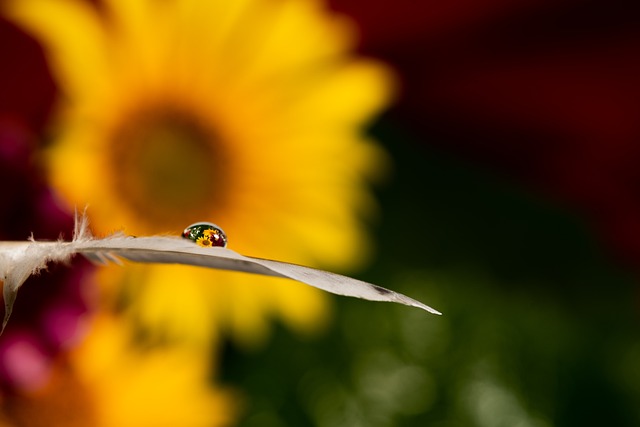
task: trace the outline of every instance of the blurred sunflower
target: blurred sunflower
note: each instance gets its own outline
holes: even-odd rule
[[[384,166],[385,154],[361,134],[361,127],[390,100],[392,77],[381,64],[349,56],[355,38],[350,26],[342,19],[324,12],[318,2],[310,0],[158,1],[104,0],[99,8],[80,0],[22,0],[7,2],[5,13],[42,41],[62,94],[54,142],[47,154],[51,181],[70,209],[88,204],[94,229],[104,233],[123,228],[131,234],[177,233],[193,221],[212,220],[226,229],[232,249],[249,254],[338,269],[351,268],[366,257],[369,244],[361,217],[374,208],[366,181],[377,177]],[[266,335],[269,315],[278,314],[297,330],[308,331],[323,323],[328,311],[327,297],[313,289],[286,282],[257,280],[253,277],[181,267],[147,266],[121,270],[107,269],[101,278],[106,285],[133,283],[132,313],[150,332],[205,343],[222,324],[230,328],[241,342],[255,342]]]
[[[233,395],[223,390],[211,388],[207,380],[209,361],[206,354],[201,352],[196,354],[183,348],[160,347],[144,350],[134,346],[130,328],[119,319],[103,313],[94,319],[92,328],[93,332],[78,348],[56,360],[46,384],[36,390],[14,390],[3,394],[0,403],[0,426],[47,426],[146,427],[170,426],[201,427],[222,426],[230,424],[235,414]]]
[[[207,353],[180,348],[158,346],[150,348],[137,345],[135,331],[130,323],[121,318],[115,318],[101,307],[94,278],[95,269],[79,258],[73,262],[73,269],[53,264],[46,274],[28,279],[16,303],[15,314],[0,339],[0,426],[38,427],[43,426],[151,427],[168,426],[208,427],[229,425],[237,412],[236,395],[210,385],[212,356]],[[36,140],[26,123],[2,118],[0,112],[0,181],[12,183],[2,187],[0,194],[5,205],[0,214],[0,240],[23,240],[32,230],[37,237],[55,239],[63,230],[68,237],[73,225],[72,217],[59,209],[35,162]]]

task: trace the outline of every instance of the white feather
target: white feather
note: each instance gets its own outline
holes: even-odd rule
[[[292,279],[338,295],[349,296],[375,301],[385,301],[399,303],[420,308],[434,314],[442,314],[436,310],[409,297],[372,284],[337,274],[311,268],[282,262],[245,256],[228,249],[219,247],[201,247],[189,240],[178,237],[161,236],[143,237],[132,237],[119,234],[103,238],[94,238],[89,231],[86,216],[76,219],[73,241],[39,242],[32,240],[25,242],[0,242],[0,278],[4,283],[5,314],[2,329],[6,326],[19,288],[30,275],[37,273],[50,262],[65,262],[78,253],[95,262],[101,264],[112,262],[120,263],[119,258],[145,263],[180,264],[251,273]]]

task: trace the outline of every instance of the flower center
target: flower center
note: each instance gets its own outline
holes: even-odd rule
[[[116,190],[144,222],[152,222],[154,226],[180,227],[192,217],[209,217],[219,204],[219,194],[224,192],[212,191],[216,184],[220,183],[222,159],[213,132],[194,117],[183,113],[163,112],[138,115],[121,127],[114,135],[114,143],[115,149],[111,151]]]

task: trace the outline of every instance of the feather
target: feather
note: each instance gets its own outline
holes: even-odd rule
[[[36,274],[50,262],[67,262],[74,254],[79,254],[98,264],[113,262],[121,264],[120,259],[144,263],[179,264],[250,273],[286,278],[298,281],[334,294],[355,297],[373,301],[389,301],[420,308],[434,314],[442,314],[436,310],[418,301],[399,293],[362,281],[337,274],[308,267],[271,260],[245,256],[223,247],[201,247],[186,239],[170,236],[135,237],[117,234],[103,238],[94,238],[89,231],[86,215],[76,219],[73,241],[42,242],[31,239],[25,242],[0,242],[0,278],[4,283],[3,293],[5,304],[5,314],[1,334],[9,319],[19,288],[30,275]]]

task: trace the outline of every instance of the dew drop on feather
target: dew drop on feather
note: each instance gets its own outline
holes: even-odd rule
[[[209,247],[213,246],[222,247],[227,247],[227,237],[224,231],[218,225],[208,222],[198,222],[186,227],[182,233],[182,237],[193,241],[202,247]]]

